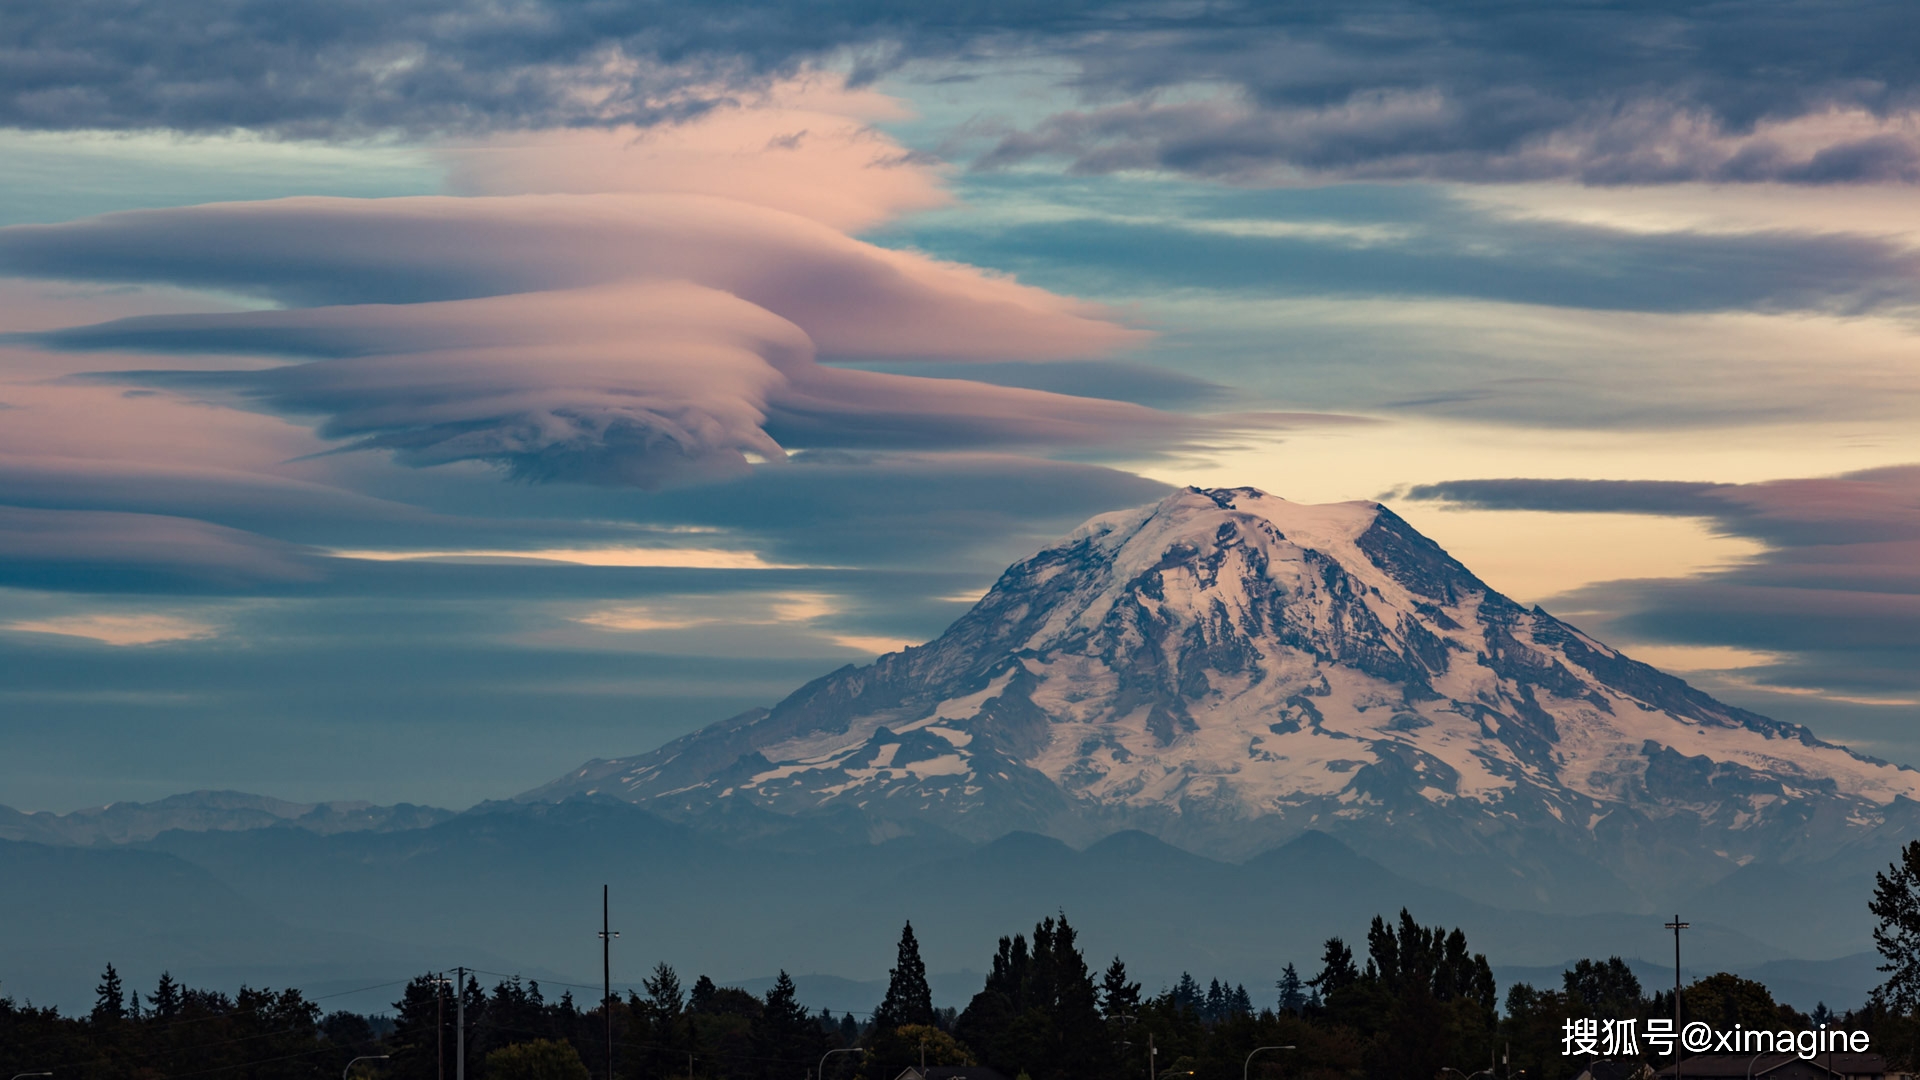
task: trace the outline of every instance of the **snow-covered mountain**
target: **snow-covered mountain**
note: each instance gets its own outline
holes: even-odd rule
[[[1133,827],[1212,856],[1251,856],[1311,828],[1330,832],[1402,870],[1497,902],[1594,910],[1669,898],[1755,860],[1823,859],[1840,847],[1883,844],[1920,827],[1920,775],[1817,739],[1806,729],[1731,707],[1495,591],[1384,506],[1369,502],[1306,506],[1245,488],[1181,491],[1150,507],[1103,515],[1005,572],[989,593],[937,640],[814,680],[774,707],[725,720],[639,757],[597,761],[522,798],[615,795],[682,819],[720,813],[742,801],[789,815],[857,807],[883,833],[891,822],[931,823],[980,840],[1023,828],[1081,842]]]

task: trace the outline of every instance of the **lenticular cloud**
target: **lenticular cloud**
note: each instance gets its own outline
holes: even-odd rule
[[[693,193],[707,148],[738,166],[743,144],[797,120],[716,118],[725,140],[687,136],[639,152],[591,133],[569,154],[621,156],[599,172],[609,192],[554,191],[541,168],[502,169],[495,187],[547,187],[535,193],[369,199],[303,198],[120,213],[72,223],[0,229],[0,270],[34,277],[156,283],[252,294],[279,306],[273,310],[132,318],[43,334],[40,343],[57,347],[280,357],[283,366],[230,373],[229,385],[282,413],[320,416],[319,431],[345,449],[384,449],[417,466],[472,459],[497,463],[525,478],[655,486],[730,474],[798,447],[1081,447],[1164,443],[1192,433],[1190,418],[1134,405],[967,382],[831,367],[832,361],[1056,360],[1109,355],[1143,337],[1105,310],[974,269],[859,241],[841,229],[872,220],[848,207],[849,196],[868,190],[883,213],[931,202],[934,176],[881,136],[825,128],[815,111],[807,129],[760,144],[766,169],[794,169],[796,184],[737,185],[725,195]],[[553,136],[544,136],[524,152],[553,154]],[[667,190],[644,190],[649,166]]]

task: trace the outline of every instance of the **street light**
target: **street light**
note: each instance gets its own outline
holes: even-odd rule
[[[348,1080],[348,1076],[353,1066],[361,1061],[372,1060],[388,1060],[391,1055],[368,1055],[356,1057],[350,1060],[343,1069],[342,1076],[343,1080]],[[39,1074],[42,1075],[51,1075],[49,1074]]]
[[[15,1075],[11,1080],[25,1080],[25,1078],[39,1078],[50,1077],[54,1075],[51,1071],[42,1071],[38,1072],[28,1072]]]
[[[824,1070],[827,1059],[835,1054],[846,1053],[856,1053],[863,1054],[867,1053],[865,1048],[854,1047],[829,1050],[820,1060],[816,1074],[817,1080],[825,1080]]]
[[[1248,1055],[1243,1065],[1243,1080],[1247,1080],[1251,1062],[1254,1056],[1261,1052],[1269,1050],[1282,1050],[1291,1051],[1297,1048],[1288,1044],[1288,1046],[1266,1046],[1258,1047]]]

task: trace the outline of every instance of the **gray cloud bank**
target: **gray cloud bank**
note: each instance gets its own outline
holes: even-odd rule
[[[1692,645],[1721,645],[1789,655],[1784,662],[1756,669],[1756,682],[1783,687],[1821,687],[1840,693],[1920,700],[1920,680],[1912,659],[1920,649],[1920,464],[1823,477],[1744,484],[1530,479],[1462,480],[1412,487],[1404,497],[1483,509],[1654,514],[1708,519],[1718,531],[1764,542],[1769,550],[1752,560],[1686,580],[1618,582],[1583,590],[1557,603],[1607,612],[1611,623],[1636,639]]]
[[[1305,176],[1503,180],[1569,178],[1589,183],[1910,181],[1920,178],[1920,150],[1903,119],[1915,108],[1920,32],[1907,4],[1886,0],[1589,5],[1396,2],[1344,5],[1081,3],[1027,5],[968,3],[906,7],[837,0],[822,3],[662,0],[593,4],[540,0],[506,6],[439,0],[331,4],[225,0],[146,4],[122,0],[74,0],[62,4],[11,4],[0,15],[0,125],[45,129],[249,130],[322,137],[651,122],[686,115],[810,64],[853,56],[857,79],[923,60],[975,71],[1037,55],[1067,60],[1086,105],[1023,128],[980,129],[994,138],[984,165],[1062,156],[1083,172],[1147,167],[1255,183]]]

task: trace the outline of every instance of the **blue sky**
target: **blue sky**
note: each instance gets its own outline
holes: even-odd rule
[[[55,810],[205,787],[460,806],[530,788],[590,757],[630,754],[942,629],[1009,562],[1096,512],[1152,500],[1172,484],[1251,484],[1300,501],[1383,498],[1497,586],[1740,704],[1898,761],[1920,764],[1920,352],[1920,170],[1914,28],[1897,5],[1049,5],[1043,18],[989,5],[923,13],[856,5],[281,5],[203,0],[109,18],[95,1],[10,8],[0,30],[0,436],[0,804]]]

